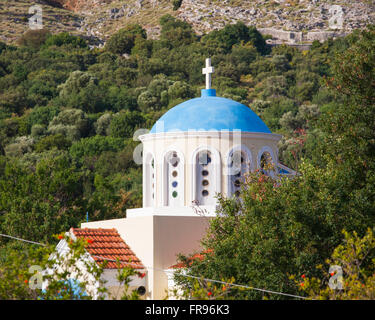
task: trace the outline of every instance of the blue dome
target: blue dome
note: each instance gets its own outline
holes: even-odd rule
[[[189,131],[210,131],[212,130],[219,131],[223,130],[228,131],[239,130],[243,132],[272,133],[265,124],[249,107],[229,99],[217,97],[214,89],[203,89],[201,98],[195,98],[184,102],[174,107],[165,113],[154,125],[150,133]]]

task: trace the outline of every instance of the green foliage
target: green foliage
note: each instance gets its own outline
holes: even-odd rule
[[[7,156],[12,157],[17,157],[21,156],[26,153],[31,151],[34,143],[34,139],[32,137],[26,136],[20,136],[15,139],[14,143],[12,143],[4,147],[5,153]]]
[[[135,44],[136,38],[139,37],[146,39],[147,37],[146,31],[138,24],[129,25],[121,29],[111,36],[111,37],[106,43],[106,50],[114,54],[130,54],[132,49]]]
[[[76,48],[76,47],[81,48],[85,48],[87,47],[87,43],[83,38],[76,36],[71,35],[67,32],[63,32],[55,35],[51,35],[46,39],[44,47],[57,46],[63,46],[65,45]]]
[[[113,118],[113,114],[111,113],[104,113],[103,115],[99,117],[95,124],[95,130],[97,135],[109,135],[109,127]]]
[[[45,126],[44,126],[40,124],[36,124],[32,126],[31,131],[31,136],[35,138],[41,136],[45,134],[46,130]]]
[[[308,295],[310,299],[319,300],[375,300],[375,254],[375,240],[373,232],[370,227],[362,238],[355,232],[351,234],[344,231],[344,242],[336,247],[330,259],[324,261],[329,271],[325,273],[323,281],[314,277],[310,278],[302,274],[302,281],[297,281],[297,276],[294,275],[290,278],[294,280],[301,291]],[[336,270],[329,273],[332,266],[337,266],[341,269],[335,268]],[[322,270],[324,265],[318,265],[317,269]]]
[[[0,214],[1,228],[2,233],[16,235],[31,240],[43,241],[51,238],[53,234],[67,230],[73,226],[77,226],[78,222],[82,220],[84,216],[83,208],[86,201],[83,197],[83,185],[84,173],[77,170],[66,155],[62,155],[51,158],[45,158],[36,163],[35,167],[31,171],[19,161],[7,162],[2,176],[0,180]]]
[[[35,146],[35,151],[38,152],[42,152],[46,150],[49,150],[53,148],[56,148],[60,150],[67,150],[71,145],[71,141],[69,141],[66,137],[61,134],[55,134],[57,135],[53,135],[47,136],[38,141]],[[35,125],[33,128],[35,129]]]
[[[87,118],[85,114],[82,110],[74,109],[65,109],[52,119],[48,127],[48,131],[52,134],[61,134],[65,136],[71,140],[77,140],[81,137],[85,136],[88,130],[88,122]]]
[[[2,42],[0,42],[0,53],[1,55],[2,51],[6,49],[7,47],[6,43]]]
[[[70,149],[70,153],[72,157],[78,159],[82,159],[86,156],[90,156],[99,155],[105,151],[117,151],[121,150],[124,146],[124,139],[117,137],[93,136],[94,137],[84,138],[74,143],[73,144]]]
[[[103,271],[103,266],[99,266],[94,262],[86,261],[82,258],[85,252],[85,248],[88,240],[80,239],[73,241],[66,235],[65,240],[70,251],[65,255],[57,253],[55,247],[51,245],[43,247],[28,244],[24,245],[19,245],[9,248],[5,261],[0,261],[0,295],[1,299],[34,300],[83,300],[103,298],[106,290],[103,286],[95,292],[92,291],[92,283],[104,284],[100,278]],[[42,285],[47,283],[47,287],[42,289]],[[64,236],[61,235],[58,237],[63,240]],[[78,261],[82,262],[79,268]]]
[[[292,181],[273,181],[268,178],[253,177],[255,185],[243,190],[240,203],[234,199],[221,199],[223,220],[214,221],[210,231],[215,242],[205,243],[216,252],[209,260],[193,266],[191,272],[219,279],[234,279],[238,283],[295,293],[296,289],[288,274],[305,273],[319,278],[321,274],[311,267],[324,261],[342,240],[341,230],[356,231],[361,236],[367,227],[373,225],[374,191],[374,84],[374,31],[372,27],[345,37],[314,44],[308,52],[283,45],[269,48],[257,29],[236,23],[199,37],[188,23],[167,15],[160,19],[161,39],[146,39],[146,32],[139,25],[129,25],[111,37],[104,48],[89,49],[84,39],[64,33],[53,35],[35,31],[31,37],[24,36],[20,46],[6,46],[0,42],[0,231],[38,241],[51,239],[52,235],[78,225],[87,210],[92,220],[126,217],[126,209],[142,206],[142,169],[133,162],[133,151],[136,143],[132,138],[137,128],[151,128],[166,110],[187,99],[198,96],[203,85],[202,68],[206,57],[211,57],[216,72],[212,82],[221,96],[231,98],[251,107],[273,132],[284,135],[279,147],[279,158],[282,163],[298,170],[301,175]],[[195,296],[202,298],[264,298],[253,291],[242,291],[232,288],[223,296],[218,285],[209,297],[208,284],[194,280],[186,286],[197,287]]]
[[[181,21],[168,14],[160,18],[160,22],[161,30],[160,38],[166,46],[170,45],[174,47],[190,44],[197,38],[193,30],[191,25],[186,22]]]
[[[141,113],[136,111],[125,111],[114,115],[114,116],[109,127],[109,131],[111,136],[117,138],[130,138],[134,136],[135,131],[143,126],[145,122],[145,119]]]
[[[175,11],[179,9],[183,1],[184,0],[173,0],[172,2],[173,6],[173,10]]]
[[[292,179],[274,179],[264,175],[249,174],[238,198],[227,199],[219,195],[219,217],[212,219],[207,235],[202,242],[204,248],[211,249],[213,254],[202,260],[196,259],[187,269],[188,273],[211,279],[217,279],[234,277],[237,283],[292,294],[301,294],[290,275],[304,274],[315,280],[303,283],[311,297],[336,299],[373,298],[374,285],[373,236],[370,232],[362,239],[368,228],[375,226],[374,213],[375,204],[374,171],[375,167],[373,141],[375,108],[372,99],[372,83],[368,80],[374,69],[359,61],[373,61],[373,51],[357,49],[367,48],[374,43],[374,32],[370,30],[354,36],[354,41],[344,53],[338,52],[335,58],[332,77],[329,81],[333,95],[342,94],[345,87],[346,97],[321,111],[313,105],[302,105],[296,113],[287,113],[280,121],[287,131],[302,126],[312,135],[315,127],[323,134],[319,147],[309,154],[314,158],[325,160],[315,166],[313,161],[302,161],[298,167],[298,175]],[[313,267],[324,263],[341,265],[348,278],[348,287],[343,292],[332,292],[319,280],[327,276],[326,271]],[[296,130],[294,138],[298,148],[293,151],[302,153],[307,134],[304,129]],[[258,292],[242,292],[241,298],[252,299],[263,298]],[[351,83],[346,82],[354,70],[362,76]],[[339,246],[343,240],[342,229],[354,234],[352,238],[345,232],[346,244]],[[273,299],[278,299],[282,296],[266,294]],[[183,283],[179,282],[186,291],[190,288]],[[271,107],[266,107],[265,112]]]
[[[131,277],[137,276],[140,274],[136,270],[130,267],[126,267],[122,269],[118,267],[118,271],[117,280],[118,280],[120,284],[119,289],[118,291],[122,290],[115,295],[115,297],[120,296],[121,301],[122,300],[139,300],[140,298],[139,293],[135,290],[129,290],[129,286],[131,279]]]
[[[86,72],[78,71],[73,71],[70,75],[66,82],[58,87],[60,91],[59,96],[59,103],[64,107],[81,109],[86,112],[98,112],[104,110],[104,105],[103,94],[102,94],[96,78]]]
[[[212,300],[232,300],[235,291],[239,292],[244,291],[230,285],[234,282],[234,278],[227,280],[223,279],[218,280],[226,284],[220,284],[220,282],[214,282],[208,281],[204,279],[200,279],[185,277],[178,271],[177,271],[174,276],[177,282],[183,282],[185,287],[189,289],[182,290],[174,289],[169,292],[169,297],[176,299],[183,299]]]
[[[118,267],[117,279],[119,283],[118,290],[120,294],[114,295],[110,293],[106,287],[106,281],[101,278],[107,264],[106,260],[100,263],[88,260],[86,248],[91,239],[78,238],[73,240],[70,234],[61,234],[53,236],[66,244],[65,251],[58,252],[53,242],[47,245],[24,244],[8,242],[6,246],[6,253],[0,261],[0,299],[7,300],[95,300],[108,299],[139,300],[138,290],[129,290],[129,284],[132,278],[144,275],[133,269]]]
[[[268,50],[266,47],[266,43],[261,34],[257,31],[255,27],[248,27],[242,22],[238,22],[235,24],[230,24],[226,25],[223,29],[219,30],[214,30],[209,34],[203,37],[202,41],[208,45],[212,45],[210,44],[213,43],[218,46],[224,50],[224,52],[229,52],[235,44],[239,44],[242,42],[248,43],[249,42],[262,54],[266,54]]]
[[[48,30],[46,29],[36,30],[32,30],[30,29],[25,32],[17,41],[18,45],[25,46],[35,48],[37,49],[41,47],[45,42],[47,38],[51,36]]]

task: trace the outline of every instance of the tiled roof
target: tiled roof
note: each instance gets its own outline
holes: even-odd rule
[[[108,263],[105,268],[108,269],[118,269],[118,266],[116,262],[117,258],[120,262],[120,268],[123,268],[127,266],[137,269],[145,269],[142,263],[120,236],[116,229],[88,228],[71,228],[71,232],[78,238],[84,238],[89,241],[86,250],[98,264],[106,259]]]
[[[202,260],[201,261],[205,259],[208,254],[213,254],[213,250],[212,249],[208,249],[206,250],[205,250],[200,253],[195,254],[190,257],[186,260],[190,267],[196,259]],[[170,267],[170,269],[186,268],[187,266],[184,262],[180,262]]]

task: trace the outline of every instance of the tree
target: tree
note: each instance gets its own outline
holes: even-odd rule
[[[61,134],[57,134],[55,135],[51,135],[43,138],[38,141],[35,146],[35,150],[36,152],[40,152],[54,148],[56,148],[60,150],[67,150],[71,145],[71,141]]]
[[[109,135],[109,127],[111,122],[113,118],[113,114],[111,113],[104,113],[103,115],[99,117],[95,124],[95,128],[97,136],[98,135]]]
[[[304,274],[300,277],[303,279],[299,281],[297,276],[292,276],[301,292],[308,294],[310,299],[327,300],[375,300],[375,240],[373,232],[370,227],[362,238],[355,232],[351,234],[347,232],[343,232],[345,239],[334,251],[330,259],[324,262],[328,272],[325,273],[326,277],[322,280],[313,277],[309,278]],[[317,269],[323,269],[323,265],[318,265]]]
[[[76,36],[71,35],[67,32],[63,32],[55,35],[49,35],[45,42],[44,47],[55,46],[60,46],[67,45],[72,47],[81,48],[85,48],[87,47],[87,43],[83,38]]]
[[[355,32],[350,39],[352,45],[345,51],[336,55],[333,67],[333,76],[327,79],[327,83],[335,94],[335,98],[342,95],[345,99],[340,103],[332,103],[321,118],[321,125],[327,134],[326,139],[329,155],[337,161],[353,160],[359,165],[358,169],[364,174],[373,169],[368,165],[374,160],[375,150],[375,134],[373,128],[375,117],[374,107],[375,103],[374,86],[373,80],[375,71],[375,29],[373,26],[369,31]]]
[[[44,44],[47,38],[51,36],[50,32],[46,29],[43,29],[39,30],[27,30],[18,40],[17,38],[17,43],[22,46],[28,46],[33,48],[38,49]]]
[[[7,162],[0,177],[0,229],[2,233],[18,236],[29,240],[42,241],[51,240],[54,234],[67,230],[84,219],[85,208],[87,201],[84,197],[84,189],[85,173],[78,171],[67,155],[64,153],[52,158],[48,157],[40,159],[37,163],[30,167],[17,160]]]
[[[136,130],[142,128],[145,122],[145,119],[140,112],[134,111],[124,111],[126,112],[121,112],[115,115],[112,120],[109,129],[111,136],[117,138],[132,138]]]
[[[169,97],[168,93],[169,89],[173,84],[173,82],[167,78],[164,74],[160,74],[155,76],[148,86],[146,91],[143,91],[138,97],[138,104],[142,112],[148,112],[152,110],[159,110],[163,107],[165,107],[168,105]],[[175,88],[177,91],[177,85],[171,89],[172,96]],[[188,95],[188,88],[185,88],[185,91]],[[179,92],[183,93],[182,91]]]
[[[345,53],[338,53],[334,62],[332,83],[334,92],[340,91],[344,85],[343,81],[354,72],[362,76],[351,85],[347,83],[346,92],[351,93],[341,104],[323,113],[318,127],[324,135],[320,146],[326,163],[317,167],[307,160],[301,163],[298,175],[292,179],[273,179],[264,175],[249,174],[238,198],[227,199],[219,195],[218,217],[211,220],[207,235],[202,242],[204,248],[214,251],[210,258],[195,261],[187,270],[188,274],[203,276],[210,279],[217,279],[234,277],[237,283],[287,293],[299,293],[289,276],[293,274],[305,274],[315,278],[323,278],[325,273],[312,267],[324,263],[343,239],[342,231],[355,232],[362,238],[369,226],[374,227],[375,190],[373,125],[375,114],[372,100],[372,82],[368,80],[375,70],[360,61],[372,61],[373,50],[358,50],[370,46],[374,43],[374,30],[362,31]],[[255,292],[245,292],[243,298],[258,299],[262,296]],[[353,261],[341,246],[340,252],[347,262]],[[368,236],[367,240],[372,244],[372,236]],[[274,299],[279,298],[275,295],[269,295]],[[356,253],[361,254],[361,246]],[[362,88],[357,84],[360,79]],[[307,112],[306,108],[301,112]]]
[[[98,112],[104,110],[104,99],[102,91],[98,84],[98,79],[90,74],[86,72],[78,71],[78,70],[71,73],[69,77],[64,84],[62,84],[58,87],[59,91],[59,98],[57,102],[64,107],[80,109],[87,112]]]
[[[124,139],[117,137],[113,137],[101,136],[97,135],[92,137],[84,138],[76,142],[71,146],[70,150],[70,154],[76,159],[83,159],[87,156],[97,156],[106,151],[117,151],[121,150],[124,146]]]
[[[175,48],[182,45],[187,45],[192,43],[196,40],[196,36],[193,30],[191,25],[184,21],[177,19],[169,14],[166,14],[160,18],[161,33],[160,36],[161,41],[167,46],[170,46]]]
[[[245,43],[249,42],[262,54],[266,54],[268,51],[265,41],[260,33],[257,31],[255,27],[248,27],[242,22],[238,22],[235,24],[230,24],[226,25],[223,29],[219,30],[215,30],[211,32],[207,35],[202,38],[202,42],[209,44],[210,42],[214,42],[227,53],[230,52],[235,44],[239,44],[243,41]]]
[[[111,36],[107,42],[105,48],[112,53],[121,55],[127,53],[125,54],[130,54],[133,47],[134,47],[137,36],[138,37],[146,39],[147,37],[146,31],[138,24],[131,24],[121,29]]]
[[[87,118],[85,114],[82,110],[74,109],[65,109],[52,119],[48,127],[48,132],[55,134],[61,134],[65,136],[71,140],[77,140],[86,135],[88,128],[88,122]]]
[[[85,249],[91,239],[78,238],[74,240],[67,234],[58,234],[56,238],[66,243],[66,251],[58,252],[54,244],[43,245],[11,243],[6,244],[6,253],[0,261],[0,300],[77,300],[126,299],[139,300],[138,290],[129,290],[130,277],[140,274],[133,269],[127,267],[122,269],[119,266],[117,278],[120,284],[119,289],[121,293],[120,297],[110,295],[101,276],[107,264],[106,260],[99,264],[89,259]]]
[[[173,6],[173,10],[175,11],[179,9],[183,1],[184,0],[173,0],[172,2]]]

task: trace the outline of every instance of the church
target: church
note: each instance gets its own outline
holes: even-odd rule
[[[179,252],[186,255],[202,251],[200,241],[204,235],[210,219],[216,216],[217,200],[216,196],[218,192],[228,197],[238,196],[245,173],[259,169],[270,175],[280,174],[291,177],[295,172],[279,163],[277,143],[281,139],[280,135],[272,133],[263,121],[248,107],[230,99],[218,97],[215,89],[211,89],[211,78],[214,71],[210,59],[206,59],[206,65],[202,72],[206,77],[206,88],[201,90],[201,96],[184,102],[170,109],[157,121],[149,132],[138,137],[142,144],[143,186],[143,207],[127,210],[127,218],[82,223],[81,229],[73,229],[73,233],[78,234],[87,232],[96,235],[93,240],[103,251],[87,249],[91,255],[98,254],[109,259],[131,257],[129,261],[136,261],[144,272],[143,285],[144,299],[164,299],[167,295],[167,291],[173,287],[173,267]],[[120,238],[117,242],[106,241],[105,231],[111,229]],[[111,249],[111,245],[118,249],[123,248],[123,255],[119,255],[119,250]],[[271,170],[266,164],[272,164]]]

